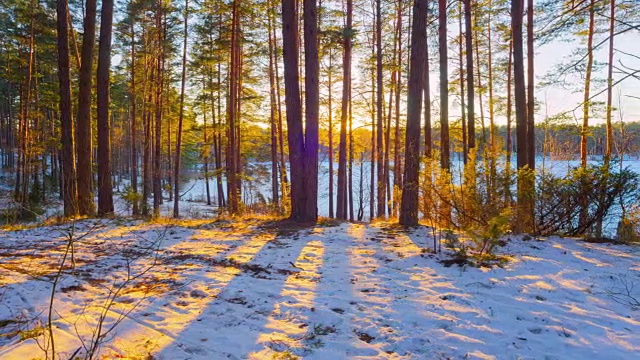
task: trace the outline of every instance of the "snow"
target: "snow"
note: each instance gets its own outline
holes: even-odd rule
[[[46,337],[21,339],[37,333],[27,331],[46,325],[52,283],[67,245],[68,233],[74,232],[74,257],[66,262],[53,305],[55,352],[62,358],[68,358],[78,349],[84,354],[101,313],[105,313],[104,329],[118,322],[99,350],[101,358],[168,359],[419,359],[631,359],[640,352],[640,309],[633,307],[627,294],[640,301],[640,248],[626,245],[594,244],[572,239],[555,238],[527,240],[512,236],[498,251],[511,259],[503,268],[446,267],[439,262],[450,255],[431,253],[434,232],[427,227],[405,232],[386,223],[362,224],[339,223],[300,229],[254,217],[241,219],[161,220],[154,222],[128,219],[92,220],[0,232],[0,359],[45,358]],[[104,310],[109,296],[116,298],[109,310]]]

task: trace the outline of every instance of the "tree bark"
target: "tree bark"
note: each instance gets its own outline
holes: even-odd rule
[[[606,120],[606,145],[604,155],[604,161],[608,164],[611,158],[613,146],[612,112],[613,104],[612,106],[613,96],[613,71],[614,49],[615,19],[616,14],[615,11],[615,0],[610,0],[610,12],[609,43],[608,56],[607,97]]]
[[[340,132],[338,168],[337,185],[337,205],[336,218],[346,220],[347,218],[347,180],[346,176],[347,164],[347,127],[350,89],[351,85],[351,47],[352,38],[351,33],[353,5],[351,0],[346,0],[347,9],[346,14],[346,30],[343,42],[343,83],[341,109]]]
[[[468,159],[468,153],[467,130],[466,109],[465,96],[464,71],[463,54],[464,56],[463,47],[464,36],[463,29],[463,23],[462,19],[463,15],[463,0],[459,0],[458,5],[459,45],[458,47],[459,55],[459,67],[460,75],[459,73],[460,89],[461,109],[462,137],[462,142],[463,162],[466,166]]]
[[[57,18],[57,37],[58,59],[59,101],[61,136],[61,152],[64,211],[65,217],[72,217],[78,214],[75,160],[74,157],[74,144],[73,123],[71,115],[70,69],[68,29],[66,18],[66,14],[68,10],[68,5],[67,0],[58,0],[56,8]]]
[[[103,216],[113,214],[114,210],[113,197],[113,190],[111,168],[111,149],[109,107],[111,49],[112,33],[113,11],[114,4],[113,0],[102,0],[98,63],[97,74],[97,118],[98,152],[97,156],[98,164],[98,215]]]
[[[303,11],[304,23],[305,80],[305,156],[304,167],[306,200],[304,213],[300,217],[303,222],[317,222],[318,211],[317,207],[318,191],[318,154],[319,132],[319,73],[317,5],[316,0],[304,0],[304,7]]]
[[[270,121],[271,143],[271,169],[272,201],[274,208],[278,213],[281,211],[279,195],[278,169],[277,134],[276,112],[277,112],[275,78],[275,71],[274,67],[278,65],[274,63],[273,57],[274,55],[274,42],[272,34],[272,18],[270,14],[268,14],[267,18],[268,28],[269,67],[269,75],[268,73],[270,90]],[[268,11],[271,12],[270,8]]]
[[[164,47],[162,14],[162,2],[158,0],[156,8],[157,48],[157,77],[155,101],[155,129],[154,133],[155,137],[154,148],[153,183],[153,211],[154,217],[160,217],[160,206],[162,202],[161,169],[161,147],[163,100],[164,72]]]
[[[401,209],[399,223],[405,226],[418,226],[418,198],[420,143],[420,120],[422,93],[422,81],[424,69],[425,49],[422,45],[426,40],[426,22],[427,0],[415,0],[413,8],[414,15],[412,25],[410,70],[409,77],[407,108],[407,125],[405,151],[405,167]]]
[[[386,193],[385,188],[386,182],[384,178],[383,129],[383,74],[382,51],[382,19],[381,6],[382,0],[376,0],[376,78],[377,82],[376,91],[376,105],[377,133],[376,137],[377,141],[377,165],[377,192],[376,196],[377,202],[377,217],[382,218],[386,218]]]
[[[175,155],[174,168],[174,195],[173,218],[179,218],[179,203],[180,199],[179,188],[180,179],[181,161],[182,132],[184,113],[184,103],[186,79],[187,42],[188,34],[189,1],[185,0],[184,19],[183,47],[181,81],[181,88],[179,106],[179,113]]]
[[[535,140],[535,99],[534,88],[535,84],[534,69],[534,60],[535,56],[534,49],[534,4],[534,0],[527,0],[527,75],[527,130],[528,152],[528,165],[531,170],[535,169],[535,155],[536,151]]]
[[[464,0],[465,26],[466,61],[467,69],[466,73],[467,77],[467,110],[468,114],[467,119],[468,123],[467,128],[468,134],[467,139],[469,151],[475,147],[475,125],[474,102],[474,76],[473,53],[472,30],[471,1],[469,0]]]
[[[532,196],[533,190],[533,180],[529,175],[522,171],[528,169],[528,141],[527,132],[528,128],[526,111],[527,111],[524,67],[523,40],[522,21],[523,23],[523,5],[522,0],[512,0],[511,6],[513,45],[514,56],[513,57],[515,96],[516,120],[517,154],[517,163],[519,171],[517,188],[518,194],[518,214],[517,212],[519,232],[527,232],[533,230]]]
[[[442,169],[450,170],[450,155],[448,113],[448,53],[447,30],[447,0],[439,0],[439,45],[440,67],[440,105],[441,149],[440,163]]]
[[[137,136],[136,97],[135,62],[136,58],[135,43],[135,23],[133,11],[130,11],[131,23],[130,29],[131,33],[131,77],[130,88],[131,118],[130,128],[131,164],[131,190],[133,195],[132,214],[133,216],[139,215],[139,202],[137,198],[138,188],[138,165],[137,142]]]
[[[290,219],[296,222],[307,223],[317,221],[317,195],[318,97],[318,76],[317,35],[317,15],[315,1],[304,0],[305,54],[306,118],[306,136],[303,131],[302,116],[302,109],[298,69],[299,63],[298,53],[299,35],[295,0],[282,0],[282,29],[284,57],[285,99],[288,130],[288,140],[291,169],[291,210]]]
[[[92,184],[92,160],[91,109],[92,77],[96,20],[96,0],[86,0],[86,11],[83,24],[84,32],[81,49],[81,64],[79,78],[78,111],[76,133],[77,184],[79,215],[93,215],[94,211],[94,204]]]
[[[589,13],[589,23],[587,45],[587,62],[585,75],[583,109],[583,121],[581,133],[580,147],[581,161],[581,166],[585,169],[587,164],[588,150],[587,148],[589,132],[589,121],[591,105],[590,96],[590,90],[593,62],[594,58],[593,53],[593,41],[595,22],[595,7],[594,0],[590,0]]]

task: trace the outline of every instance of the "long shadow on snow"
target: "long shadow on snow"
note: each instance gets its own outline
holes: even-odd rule
[[[215,279],[218,275],[205,275],[206,279],[213,280],[216,291],[212,298],[204,298],[198,310],[198,316],[193,318],[179,331],[172,334],[173,340],[153,355],[158,359],[188,358],[192,359],[231,358],[244,358],[261,348],[256,343],[268,324],[268,316],[274,311],[277,302],[283,298],[282,289],[288,277],[297,270],[291,266],[308,242],[300,239],[298,234],[288,237],[253,236],[246,240],[251,250],[239,254],[227,253],[220,260],[227,269],[234,269],[230,273],[222,274],[225,278]],[[212,346],[225,344],[225,349],[216,349]],[[242,248],[243,244],[234,251]]]

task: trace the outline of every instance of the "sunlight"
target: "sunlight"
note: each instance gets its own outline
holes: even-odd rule
[[[196,289],[189,292],[185,292],[179,297],[185,300],[172,304],[165,304],[152,314],[146,315],[142,308],[136,311],[143,316],[135,318],[140,326],[134,326],[113,341],[116,348],[130,348],[138,344],[143,344],[143,339],[152,339],[154,351],[158,352],[173,342],[181,332],[189,326],[192,322],[196,321],[206,308],[235,277],[242,273],[242,269],[234,266],[215,266],[210,267],[201,265],[190,270],[201,276],[201,280],[193,284]],[[212,232],[198,231],[185,242],[180,243],[164,251],[168,253],[173,250],[182,255],[191,256],[196,260],[200,254],[209,259],[216,259],[232,248],[230,243],[215,246],[209,243],[210,239],[205,236]],[[274,239],[274,235],[270,234],[250,238],[225,255],[224,258],[236,261],[239,265],[246,264],[270,241]],[[149,316],[154,323],[146,323],[144,316]],[[172,275],[166,274],[159,275],[167,277]],[[188,274],[182,273],[183,278]]]
[[[582,255],[584,253],[577,251],[573,251],[571,254],[575,257],[579,259],[594,265],[598,267],[611,267],[612,265],[608,263],[605,263],[596,259],[588,258]]]
[[[372,225],[372,228],[377,228],[382,230],[381,233],[386,235],[380,240],[384,247],[383,249],[385,252],[396,253],[401,257],[417,256],[422,254],[422,248],[415,244],[405,231],[392,231],[394,230],[385,231],[382,229],[391,225],[387,222],[377,222]]]
[[[275,304],[264,328],[272,331],[268,333],[263,331],[258,337],[256,343],[266,345],[262,351],[248,355],[250,358],[261,359],[269,356],[272,352],[269,348],[269,344],[277,342],[288,348],[300,347],[300,341],[304,341],[307,333],[311,334],[316,331],[315,326],[321,326],[321,324],[311,324],[306,316],[301,314],[301,310],[313,309],[317,286],[322,277],[319,271],[323,263],[324,251],[324,244],[318,240],[311,240],[303,247],[293,266],[299,271],[288,276],[280,293],[282,300]]]
[[[274,235],[262,235],[249,238],[223,236],[222,232],[217,233],[219,239],[224,239],[221,245],[219,240],[211,241],[215,232],[207,230],[197,231],[180,229],[168,235],[174,240],[183,240],[161,251],[167,264],[154,265],[155,259],[146,257],[133,261],[130,265],[132,275],[150,269],[142,277],[135,280],[119,295],[106,314],[105,324],[111,324],[122,319],[126,320],[118,328],[118,334],[108,348],[123,355],[144,354],[161,350],[173,342],[181,332],[198,319],[211,302],[242,270],[241,266],[251,260],[269,241],[273,240]],[[58,332],[63,333],[57,349],[68,351],[78,346],[77,331],[81,334],[90,334],[100,313],[104,311],[104,291],[111,292],[110,287],[126,279],[128,270],[121,265],[113,267],[106,281],[83,284],[94,290],[80,290],[66,295],[64,288],[56,303],[75,303],[82,306],[56,306]],[[129,228],[125,232],[120,229],[103,233],[98,241],[107,245],[112,238],[118,239],[135,229],[150,231],[161,226],[148,224]],[[19,344],[12,352],[28,351],[35,343],[28,341]],[[87,249],[78,249],[78,254],[84,256],[92,255],[97,248],[93,246]],[[162,294],[171,294],[178,300],[174,303],[162,302]],[[95,242],[96,236],[82,243],[88,245]],[[127,315],[139,303],[132,318]],[[174,257],[179,260],[175,266],[170,265]],[[186,283],[188,277],[197,279]],[[234,261],[224,263],[225,258]],[[149,301],[153,295],[156,299]]]
[[[486,344],[483,341],[459,334],[450,332],[443,329],[438,329],[433,332],[438,333],[444,338],[451,339],[455,339],[461,342],[479,344]]]
[[[546,282],[542,281],[536,281],[535,283],[528,285],[530,287],[545,290],[549,291],[553,291],[556,289],[552,285]]]

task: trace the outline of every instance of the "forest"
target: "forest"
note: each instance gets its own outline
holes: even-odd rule
[[[387,358],[391,359],[628,358],[640,351],[640,247],[640,3],[636,0],[105,0],[0,0],[0,304],[0,358],[264,359]]]

